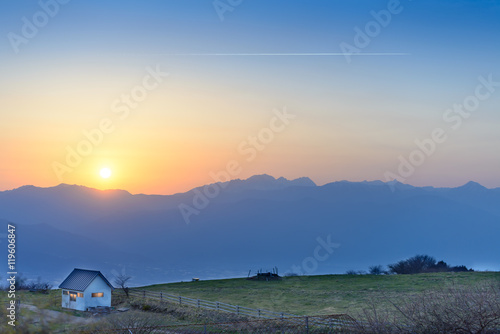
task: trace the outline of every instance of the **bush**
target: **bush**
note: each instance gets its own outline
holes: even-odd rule
[[[471,269],[467,269],[467,267],[463,265],[459,265],[461,266],[457,266],[451,267],[449,271],[456,272],[466,272],[468,271],[471,272],[475,270]]]
[[[16,291],[27,290],[45,293],[47,294],[51,290],[53,286],[51,283],[42,281],[41,277],[38,277],[36,281],[29,282],[27,278],[21,273],[17,275],[15,283],[15,287]],[[8,286],[4,286],[5,290],[7,290],[10,288]]]
[[[397,262],[397,263],[388,265],[390,272],[396,274],[416,274],[420,273],[441,272],[451,272],[470,271],[474,271],[462,265],[460,266],[450,267],[446,262],[442,261],[437,262],[435,258],[431,256],[425,255],[417,255],[408,259]]]
[[[394,308],[390,310],[380,310],[380,301],[375,301],[357,318],[361,320],[356,322],[356,333],[378,333],[382,334],[393,333],[497,333],[500,326],[500,288],[492,286],[454,287],[440,291],[431,291],[412,297],[406,298],[401,302],[391,302]]]
[[[417,255],[408,259],[397,262],[398,263],[388,265],[391,272],[397,274],[413,274],[425,272],[436,265],[436,261],[433,257],[426,255]]]
[[[130,311],[122,314],[114,314],[107,317],[100,322],[93,324],[85,328],[85,332],[94,334],[103,333],[124,333],[145,334],[154,333],[155,331],[154,327],[159,326],[163,324],[162,317],[159,315],[146,312],[134,311]],[[130,330],[131,327],[133,331]]]
[[[43,294],[48,294],[49,292],[52,288],[52,284],[51,284],[47,282],[42,282],[41,278],[39,277],[36,282],[32,282],[27,284],[26,283],[24,288],[31,291],[45,293]]]
[[[357,271],[353,270],[350,270],[346,271],[345,275],[366,275],[366,271],[361,270]]]

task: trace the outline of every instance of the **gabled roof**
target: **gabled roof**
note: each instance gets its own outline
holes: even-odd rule
[[[100,271],[88,270],[75,268],[71,273],[59,286],[59,288],[63,289],[81,291],[83,292],[94,280],[96,277],[100,276],[111,289],[115,289],[113,287]]]

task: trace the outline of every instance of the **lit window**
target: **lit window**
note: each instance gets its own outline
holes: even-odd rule
[[[63,295],[69,295],[69,291],[67,290],[63,290]]]
[[[83,298],[84,296],[84,294],[82,293],[78,293],[77,295],[78,297]]]
[[[100,293],[92,293],[92,297],[103,297],[103,292],[98,292]]]
[[[76,301],[77,293],[75,292],[71,292],[69,293],[70,297],[70,301]]]

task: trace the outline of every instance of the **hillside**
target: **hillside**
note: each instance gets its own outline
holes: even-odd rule
[[[364,318],[363,310],[376,305],[378,312],[395,311],[393,303],[399,305],[430,292],[433,299],[442,292],[464,288],[472,294],[477,287],[496,287],[497,294],[500,283],[500,272],[468,272],[466,273],[435,273],[429,274],[376,276],[372,275],[330,275],[299,277],[287,277],[280,281],[250,281],[243,278],[166,284],[141,287],[136,290],[160,291],[199,299],[222,302],[257,309],[263,309],[300,315],[327,315],[345,313],[359,320]],[[50,332],[74,332],[78,329],[90,330],[94,328],[115,328],[128,323],[130,319],[140,320],[149,325],[183,325],[195,323],[218,322],[225,323],[246,320],[229,313],[205,310],[179,303],[175,300],[161,303],[157,300],[143,298],[141,292],[138,296],[127,299],[120,289],[113,291],[113,306],[131,308],[129,312],[120,312],[96,319],[89,318],[90,314],[61,308],[60,299],[60,290],[53,290],[46,294],[18,291],[18,297],[24,304],[31,305],[23,309],[23,328],[37,328],[41,314],[34,308],[55,313],[59,316],[50,320]],[[7,292],[0,290],[0,301],[7,300]],[[61,315],[74,320],[72,325],[60,317]]]
[[[406,275],[330,275],[295,277],[286,277],[280,281],[251,281],[244,278],[206,281],[162,284],[137,288],[152,291],[160,291],[192,298],[224,302],[229,304],[243,306],[256,309],[263,309],[300,315],[319,315],[343,313],[353,314],[368,306],[375,300],[379,303],[397,302],[404,300],[405,296],[413,295],[428,291],[439,291],[451,287],[469,287],[485,284],[500,285],[500,272],[471,272],[469,273],[441,273]]]

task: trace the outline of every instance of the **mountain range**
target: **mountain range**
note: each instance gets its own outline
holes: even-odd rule
[[[4,233],[0,232],[0,243],[6,245],[7,222],[16,225],[17,269],[29,278],[40,277],[56,285],[74,268],[99,269],[112,280],[115,275],[124,273],[131,276],[131,286],[185,280],[195,277],[203,279],[246,276],[249,270],[268,269],[278,266],[280,273],[325,274],[366,269],[371,265],[392,263],[417,254],[428,254],[454,265],[464,265],[479,270],[500,270],[500,188],[488,189],[473,181],[456,188],[415,187],[397,182],[368,181],[360,182],[339,181],[319,186],[307,177],[291,180],[258,174],[245,180],[233,180],[196,188],[188,192],[172,195],[133,195],[123,190],[98,190],[76,185],[63,184],[48,188],[25,186],[12,190],[0,192],[0,220]]]

